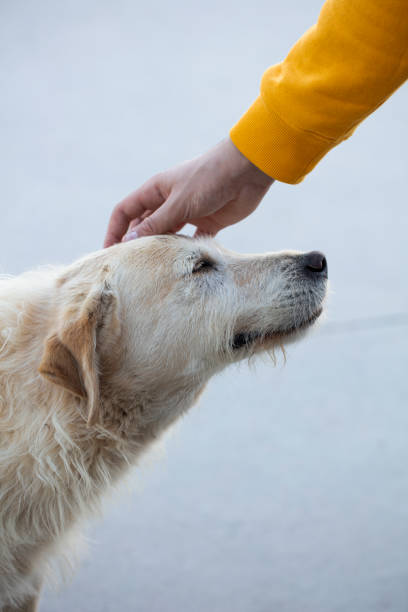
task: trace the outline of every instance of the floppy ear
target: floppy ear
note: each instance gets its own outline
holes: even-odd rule
[[[88,410],[88,425],[93,425],[98,421],[100,404],[97,344],[98,332],[111,318],[116,299],[109,286],[105,283],[102,288],[91,290],[87,296],[80,292],[76,299],[76,303],[64,312],[58,329],[46,339],[42,360],[39,367],[40,374],[55,384],[63,387],[78,397],[86,398]]]

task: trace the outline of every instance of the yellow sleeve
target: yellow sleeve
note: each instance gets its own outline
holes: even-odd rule
[[[260,96],[232,129],[230,135],[235,146],[251,161],[268,175],[280,181],[291,183],[299,183],[329,150],[348,137],[359,123],[379,106],[408,78],[408,0],[327,0],[322,9],[317,23],[304,34],[293,47],[284,61],[269,68],[262,77]]]

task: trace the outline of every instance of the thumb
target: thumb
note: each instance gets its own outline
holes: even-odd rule
[[[155,211],[144,219],[140,224],[134,227],[124,236],[123,241],[127,241],[137,238],[154,235],[163,234],[174,231],[174,228],[179,227],[184,225],[184,215],[178,206],[176,209],[174,199],[170,198]]]

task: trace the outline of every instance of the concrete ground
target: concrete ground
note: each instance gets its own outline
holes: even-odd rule
[[[234,250],[258,252],[288,248],[326,251],[332,290],[326,322],[303,343],[289,348],[287,365],[260,362],[255,369],[243,364],[212,381],[201,401],[165,440],[165,452],[151,454],[132,475],[132,491],[118,494],[107,506],[104,518],[91,524],[89,550],[70,583],[57,593],[47,588],[42,599],[42,612],[115,612],[120,609],[147,612],[404,612],[408,611],[408,360],[407,139],[408,90],[406,86],[364,123],[350,139],[328,155],[300,186],[274,185],[258,211],[246,221],[221,233],[220,241]],[[205,3],[116,0],[59,3],[43,0],[3,0],[0,6],[0,177],[2,194],[0,267],[3,272],[16,273],[42,263],[67,262],[101,245],[109,214],[115,202],[157,171],[201,152],[226,135],[229,128],[256,96],[263,69],[282,58],[299,35],[315,21],[321,1],[209,0]]]

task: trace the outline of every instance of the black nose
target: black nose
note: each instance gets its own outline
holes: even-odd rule
[[[312,251],[305,254],[304,257],[304,263],[305,267],[310,273],[323,275],[327,276],[327,262],[324,254],[318,251]]]

